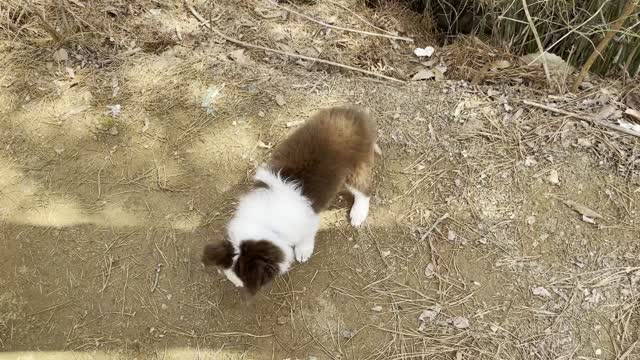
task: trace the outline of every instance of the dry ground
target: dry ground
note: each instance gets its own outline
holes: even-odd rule
[[[0,351],[32,351],[115,352],[126,357],[148,358],[383,359],[638,359],[640,279],[638,141],[521,106],[520,99],[546,100],[528,88],[497,85],[472,86],[458,81],[418,82],[396,85],[319,64],[302,63],[260,51],[245,52],[202,29],[179,2],[114,5],[113,34],[98,47],[67,46],[68,60],[56,61],[46,32],[32,44],[3,40],[0,73]],[[254,299],[247,299],[219,274],[206,272],[198,262],[203,245],[218,238],[255,166],[269,155],[269,149],[317,108],[348,103],[369,107],[379,122],[383,156],[378,163],[371,216],[362,230],[354,230],[347,221],[348,198],[341,199],[324,215],[316,253],[308,264],[297,266]],[[261,0],[224,4],[196,2],[196,8],[227,34],[266,46],[295,49],[393,76],[406,77],[415,65],[411,44],[325,30],[297,16],[284,16]],[[414,27],[416,18],[401,12],[370,12],[347,0],[298,7],[303,12],[345,26],[370,29],[358,16],[392,32]],[[580,203],[603,215],[591,225],[563,203],[563,199]],[[611,88],[598,88],[578,98],[555,98],[556,103],[576,104],[616,92]],[[70,10],[80,12],[83,1],[69,1]],[[428,38],[414,31],[423,46]]]

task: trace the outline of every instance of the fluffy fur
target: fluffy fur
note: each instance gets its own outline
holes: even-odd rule
[[[366,113],[352,108],[332,108],[320,111],[275,149],[270,161],[257,169],[252,190],[241,198],[235,214],[227,226],[227,239],[221,244],[206,246],[203,258],[204,265],[215,265],[223,268],[226,276],[235,286],[245,286],[252,294],[268,283],[277,275],[288,271],[293,261],[304,262],[311,258],[315,245],[315,238],[320,222],[319,213],[326,208],[339,190],[345,186],[354,196],[354,203],[350,213],[351,223],[355,226],[360,226],[368,216],[371,176],[375,151],[379,151],[375,142],[377,133],[375,124]]]

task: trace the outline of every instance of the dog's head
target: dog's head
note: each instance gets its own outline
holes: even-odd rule
[[[210,244],[206,246],[203,253],[202,260],[205,266],[217,266],[222,268],[225,275],[235,286],[246,288],[249,293],[253,295],[261,288],[271,282],[280,271],[280,266],[284,259],[284,253],[279,247],[270,241],[266,240],[245,240],[240,243],[239,249],[235,249],[231,243],[226,238],[224,241],[214,244]]]

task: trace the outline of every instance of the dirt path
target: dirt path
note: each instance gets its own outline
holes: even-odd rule
[[[47,60],[25,64],[20,51],[4,52],[0,91],[0,322],[0,351],[105,351],[151,359],[169,354],[176,357],[263,358],[401,359],[425,356],[430,359],[498,359],[615,358],[640,356],[638,311],[640,192],[636,179],[602,159],[602,146],[621,141],[617,136],[524,108],[519,118],[508,120],[520,107],[518,99],[536,97],[525,89],[505,87],[474,87],[455,81],[411,83],[397,86],[330,69],[311,68],[258,52],[248,52],[238,61],[237,48],[208,37],[178,5],[137,20],[150,28],[182,33],[182,42],[159,51],[149,49],[131,54],[102,69],[74,67],[73,78],[63,65]],[[348,103],[369,107],[378,120],[383,157],[376,170],[376,188],[368,225],[357,232],[347,222],[348,197],[342,198],[323,217],[317,252],[309,263],[298,266],[254,299],[247,300],[221,275],[206,273],[198,261],[203,244],[218,238],[253,170],[293,126],[319,108]],[[291,46],[313,36],[302,19],[275,20],[262,23],[289,33]],[[603,215],[591,225],[562,201],[576,201]],[[249,4],[222,8],[239,11],[233,26],[254,26]],[[502,97],[514,108],[507,112]]]

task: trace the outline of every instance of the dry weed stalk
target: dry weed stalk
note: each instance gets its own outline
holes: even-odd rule
[[[618,33],[629,16],[634,12],[638,5],[637,0],[627,0],[627,1],[621,15],[614,23],[587,60],[583,66],[578,76],[571,87],[572,92],[577,92],[580,85],[589,71],[593,64],[605,49],[614,36]]]

